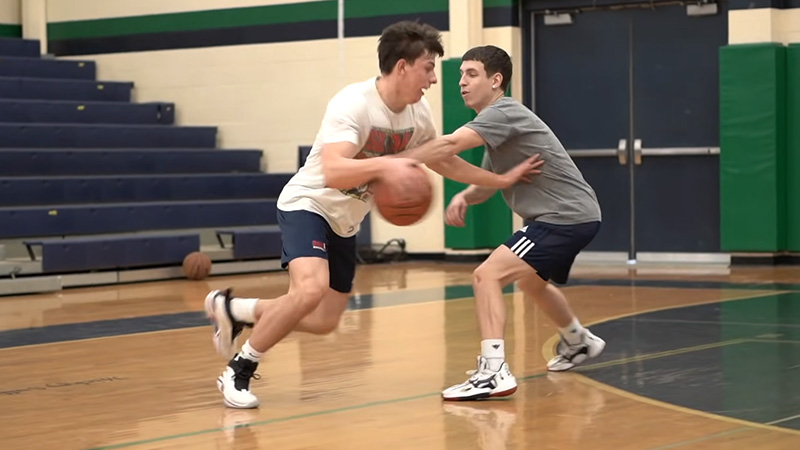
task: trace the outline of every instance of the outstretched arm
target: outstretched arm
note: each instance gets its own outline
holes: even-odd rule
[[[471,129],[466,127],[461,127],[451,134],[441,136],[437,138],[430,140],[419,146],[402,152],[402,157],[412,158],[428,165],[447,159],[463,151],[485,145],[485,141],[478,133]]]
[[[445,177],[458,182],[496,189],[503,189],[512,185],[518,181],[530,182],[530,176],[541,173],[538,168],[545,162],[538,159],[539,155],[535,155],[504,174],[497,174],[471,164],[457,156],[451,156],[436,162],[428,162],[428,167]]]
[[[467,127],[462,127],[451,134],[432,139],[417,147],[401,152],[398,157],[412,158],[424,163],[433,170],[447,178],[463,183],[502,189],[510,186],[519,181],[530,181],[530,176],[541,173],[538,169],[544,162],[539,160],[537,155],[530,158],[504,174],[497,174],[472,165],[456,155],[462,151],[486,145],[484,139],[475,131]]]

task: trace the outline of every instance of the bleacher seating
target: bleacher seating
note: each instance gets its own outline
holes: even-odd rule
[[[60,123],[56,124],[28,123],[0,123],[0,148],[116,148],[120,147],[139,148],[167,147],[172,148],[216,148],[216,129],[212,127],[168,127],[155,125],[81,124]]]
[[[129,102],[131,98],[131,93],[133,86],[133,82],[102,82],[91,80],[74,80],[44,79],[13,77],[0,77],[0,98],[7,99],[26,99],[80,101]]]
[[[256,173],[260,171],[261,150],[245,150],[187,149],[183,150],[139,149],[100,150],[86,149],[0,149],[0,176],[27,176],[86,175],[158,174],[183,173],[226,173],[235,172]]]
[[[64,273],[104,269],[127,268],[180,264],[187,254],[200,249],[200,239],[198,234],[164,235],[122,236],[109,239],[104,237],[95,238],[43,239],[25,241],[32,259],[36,258],[33,247],[41,247],[43,273]]]
[[[0,240],[16,240],[27,248],[31,259],[39,259],[34,250],[40,251],[43,273],[67,273],[180,264],[186,254],[201,249],[201,230],[216,230],[220,248],[228,248],[220,236],[231,235],[234,259],[279,258],[282,241],[276,225],[275,199],[291,174],[262,173],[262,149],[218,149],[216,126],[180,126],[175,124],[175,104],[168,102],[131,103],[133,82],[97,80],[95,61],[57,60],[39,56],[39,41],[0,37]]]
[[[16,39],[0,37],[0,55],[16,57],[27,57],[38,58],[40,53],[40,45],[39,41],[30,39]]]
[[[278,258],[282,255],[282,244],[280,231],[277,225],[261,227],[228,228],[217,230],[217,238],[221,247],[226,247],[223,236],[230,235],[233,246],[233,253],[234,259],[241,260],[251,259]]]
[[[147,125],[164,124],[174,124],[174,104],[157,102],[136,104],[117,102],[113,103],[91,101],[87,102],[19,99],[0,100],[0,117],[4,122],[27,123],[43,122],[48,123],[91,123],[104,124],[123,123]]]
[[[33,177],[0,177],[0,207],[73,204],[182,201],[193,200],[256,199],[275,198],[284,184],[288,181],[288,176],[257,173],[249,174],[245,173],[215,174],[191,174],[99,176]]]

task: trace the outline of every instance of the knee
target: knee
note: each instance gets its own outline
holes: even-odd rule
[[[306,280],[306,282],[300,283],[294,291],[294,295],[293,296],[298,305],[303,311],[306,314],[316,309],[324,297],[327,290],[327,286],[313,280]]]
[[[338,328],[341,318],[341,314],[330,314],[326,316],[320,322],[318,328],[318,334],[327,335],[333,332]]]
[[[496,282],[500,280],[496,272],[492,268],[492,267],[484,263],[482,264],[473,271],[473,286],[479,286],[488,282]]]

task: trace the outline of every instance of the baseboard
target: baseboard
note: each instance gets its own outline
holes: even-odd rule
[[[778,253],[731,253],[731,266],[756,265],[770,266],[789,265],[800,265],[800,253],[793,253],[782,252]]]
[[[446,255],[442,252],[437,253],[433,252],[428,253],[407,253],[407,259],[413,261],[442,261],[446,260]]]
[[[42,293],[56,291],[69,288],[127,284],[152,281],[173,280],[186,280],[181,267],[177,266],[164,267],[146,268],[95,272],[46,275],[45,274],[21,276],[11,279],[0,279],[0,296]],[[281,264],[279,259],[264,259],[245,261],[222,261],[214,262],[212,267],[211,276],[232,275],[281,271]]]

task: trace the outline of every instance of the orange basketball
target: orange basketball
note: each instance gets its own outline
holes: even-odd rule
[[[209,276],[212,266],[211,259],[204,253],[198,251],[188,254],[184,259],[182,267],[186,277],[192,280],[201,280]]]
[[[403,191],[399,188],[378,182],[373,186],[374,202],[380,215],[389,222],[398,226],[407,226],[416,223],[423,218],[430,208],[433,194],[432,184],[428,175],[422,167],[416,165],[415,177],[413,181],[413,189]]]

